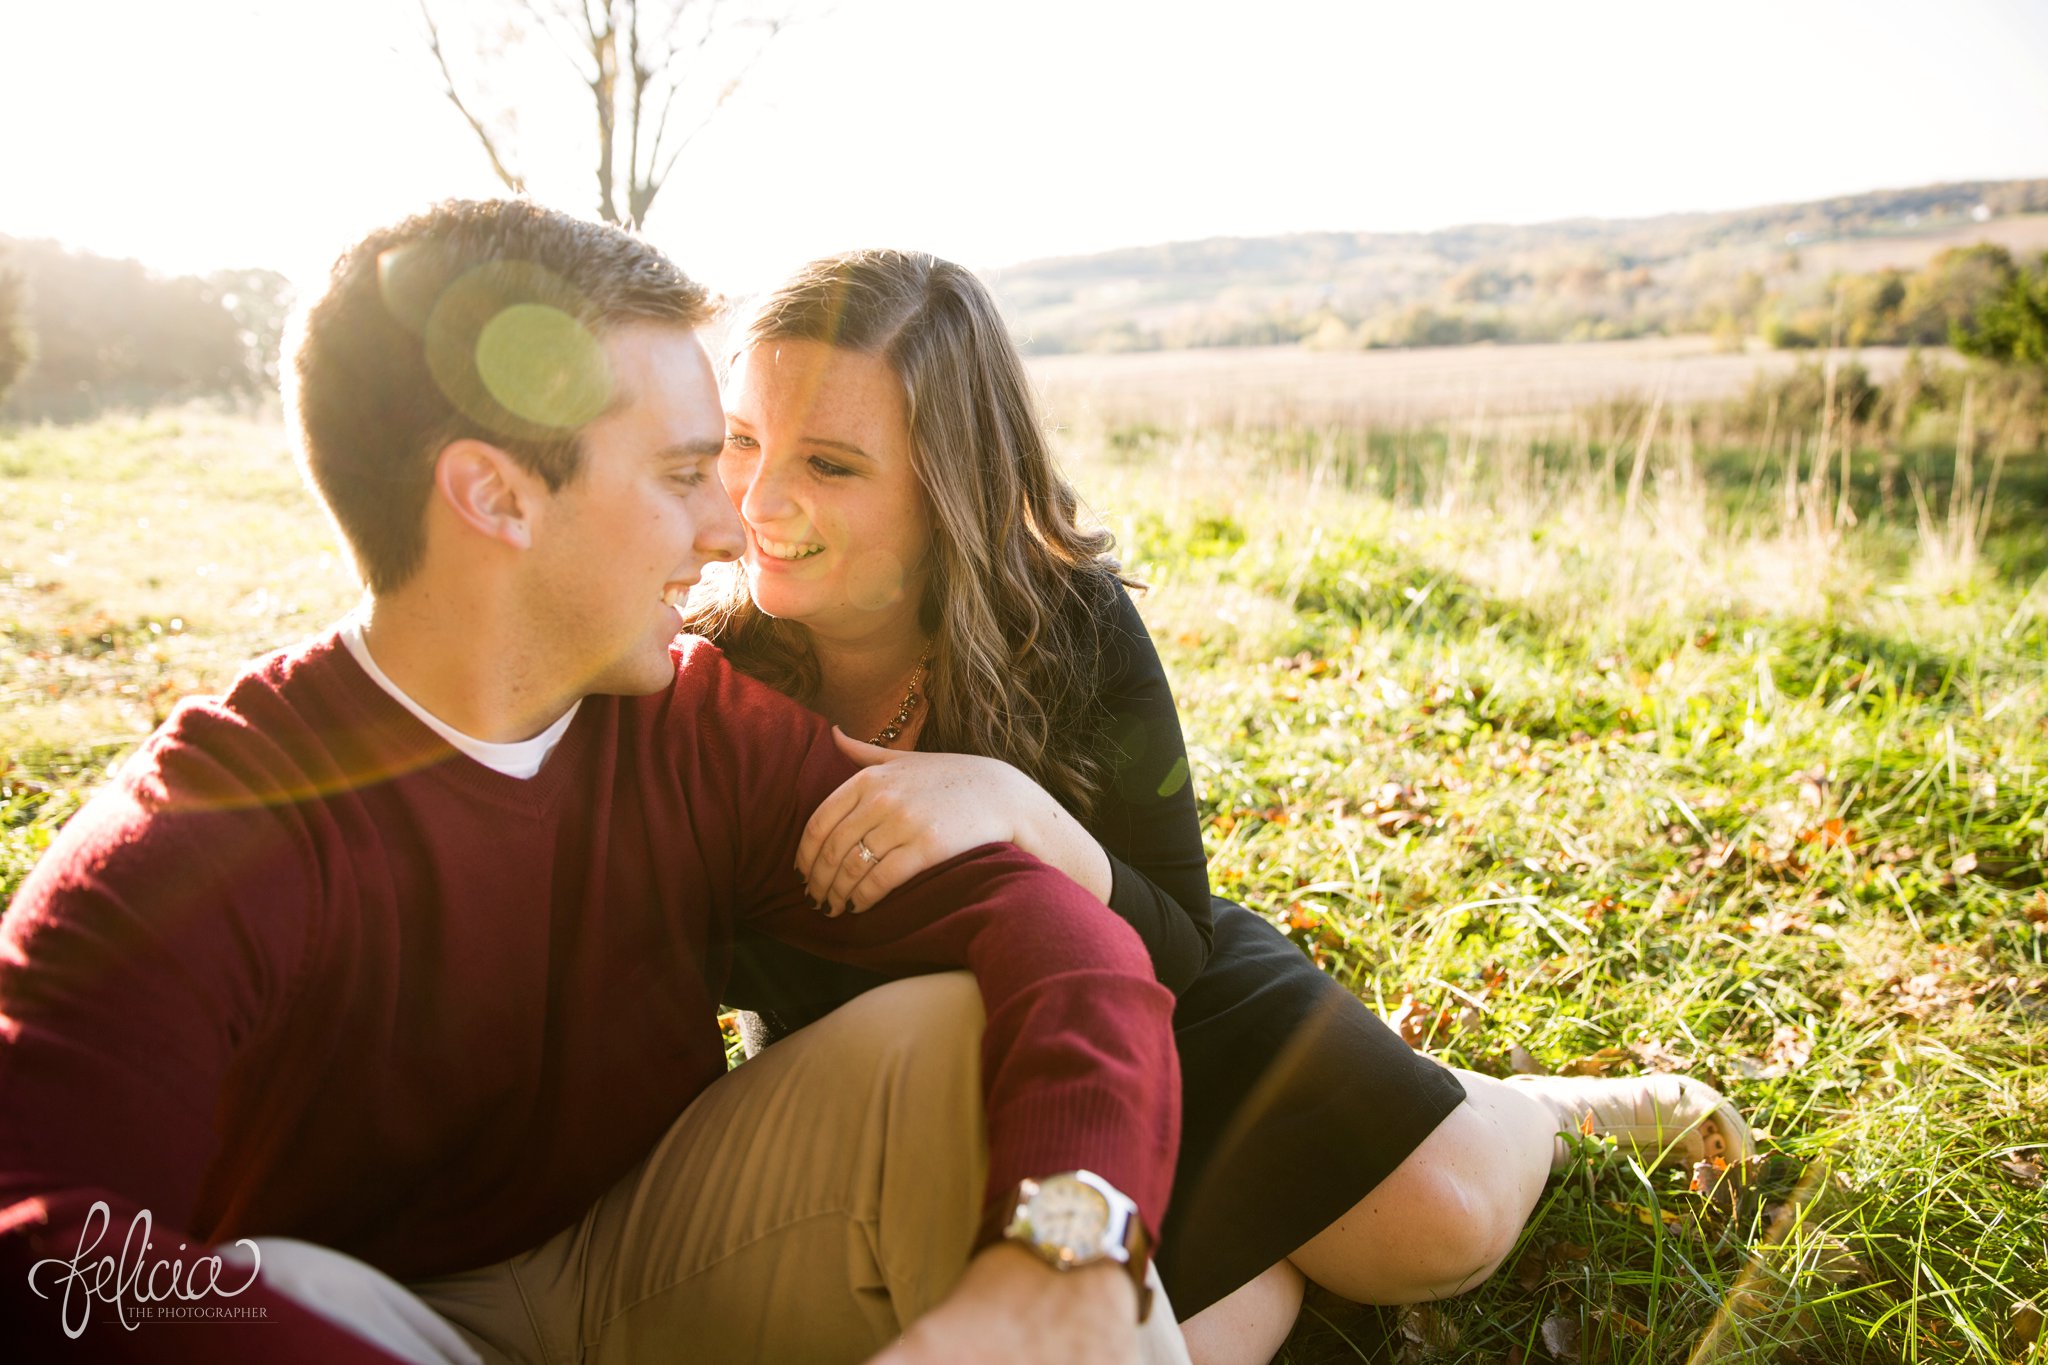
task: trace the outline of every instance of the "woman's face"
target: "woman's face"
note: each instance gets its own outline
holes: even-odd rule
[[[755,604],[770,615],[838,633],[863,633],[915,612],[923,582],[931,522],[911,459],[907,401],[901,384],[882,358],[810,341],[776,340],[757,345],[737,358],[724,391],[728,435],[718,472],[747,529],[745,571]]]

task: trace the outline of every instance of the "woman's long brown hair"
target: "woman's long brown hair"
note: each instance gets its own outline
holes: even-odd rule
[[[969,271],[925,253],[859,250],[808,264],[758,305],[734,343],[734,354],[780,339],[811,341],[882,357],[902,383],[908,399],[912,458],[933,526],[919,622],[934,641],[926,686],[930,707],[918,742],[921,749],[977,754],[1010,762],[1077,814],[1085,814],[1107,781],[1099,699],[1104,614],[1122,577],[1107,532],[1077,525],[1078,498],[1053,464],[1023,364],[986,289]],[[803,627],[761,613],[736,572],[726,588],[693,601],[684,628],[716,639],[737,666],[801,701],[815,698],[820,672]]]

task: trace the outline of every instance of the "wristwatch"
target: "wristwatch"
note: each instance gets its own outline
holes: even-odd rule
[[[1067,1271],[1106,1260],[1125,1266],[1138,1293],[1138,1321],[1146,1321],[1153,1298],[1145,1277],[1151,1249],[1136,1204],[1102,1177],[1085,1170],[1077,1170],[1024,1181],[991,1211],[991,1221],[1000,1223],[999,1237],[1028,1248],[1057,1270]]]

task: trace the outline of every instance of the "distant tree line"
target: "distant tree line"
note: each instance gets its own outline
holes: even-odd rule
[[[268,270],[221,271],[202,277],[161,277],[137,263],[66,250],[52,241],[0,242],[0,419],[73,421],[112,408],[137,408],[194,398],[249,400],[274,391],[281,333],[291,294],[285,277]]]
[[[1525,226],[1479,225],[1413,234],[1328,233],[1186,242],[1010,267],[994,278],[1027,348],[1039,353],[1275,345],[1338,349],[1617,339],[1649,335],[1709,334],[1733,350],[1758,340],[1786,348],[1843,342],[1939,345],[2012,275],[2013,259],[1999,246],[1951,248],[1922,267],[1848,278],[1828,271],[1829,247],[1871,239],[1933,239],[1908,259],[1923,259],[1939,241],[1969,240],[1976,224],[2048,211],[2048,179],[1922,187],[1738,212],[1623,221],[1584,220]]]
[[[1887,269],[1868,274],[1836,276],[1801,303],[1777,297],[1763,300],[1757,310],[1757,334],[1780,349],[1832,344],[1941,346],[1974,333],[1987,312],[2000,304],[2023,273],[2008,249],[1998,244],[1979,244],[1942,251],[1918,271]]]
[[[1991,243],[1943,250],[1918,271],[1888,269],[1868,274],[1801,278],[1796,258],[1777,280],[1750,268],[1718,281],[1682,277],[1625,260],[1565,256],[1516,268],[1468,266],[1421,298],[1390,297],[1360,307],[1334,298],[1317,302],[1276,300],[1255,308],[1223,302],[1143,326],[1121,318],[1082,338],[1037,335],[1032,348],[1041,353],[1071,349],[1108,352],[1199,347],[1290,345],[1329,350],[1446,346],[1488,342],[1545,342],[1618,339],[1648,335],[1710,334],[1736,349],[1753,337],[1782,350],[1838,344],[1945,346],[1975,327],[1987,308],[2005,297],[2023,273],[2008,248]]]
[[[34,335],[29,326],[27,280],[20,267],[4,255],[0,255],[0,402],[4,402],[11,388],[34,358]]]

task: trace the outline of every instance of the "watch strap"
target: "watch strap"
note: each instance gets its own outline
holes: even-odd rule
[[[974,1254],[999,1241],[1016,1240],[1056,1269],[1077,1269],[1080,1265],[1061,1265],[1039,1251],[1038,1247],[1012,1231],[1028,1217],[1028,1207],[1038,1181],[1026,1180],[1018,1183],[985,1210],[973,1247]],[[1147,1276],[1153,1248],[1136,1205],[1107,1182],[1087,1171],[1065,1173],[1081,1176],[1108,1189],[1128,1206],[1121,1246],[1123,1253],[1122,1263],[1132,1280],[1137,1296],[1139,1324],[1148,1320],[1154,1295]],[[1107,1253],[1100,1259],[1117,1259]]]

